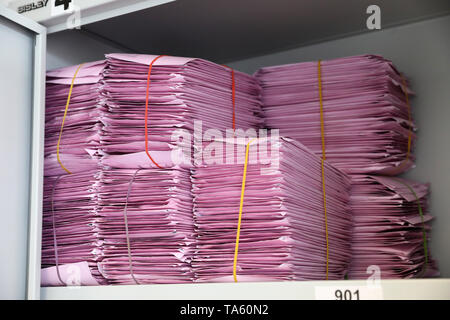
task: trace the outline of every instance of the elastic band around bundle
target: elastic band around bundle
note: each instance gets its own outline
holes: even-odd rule
[[[239,246],[240,232],[241,227],[242,215],[244,199],[246,179],[248,162],[249,154],[249,148],[251,143],[258,139],[252,139],[248,143],[247,142],[245,159],[243,176],[241,188],[241,195],[240,200],[239,213],[237,231],[235,244],[235,248],[233,266],[233,277],[235,282],[239,282],[237,280],[237,262]]]
[[[322,188],[323,194],[324,216],[325,227],[326,247],[326,280],[328,280],[329,266],[329,242],[328,231],[327,216],[326,193],[326,189],[324,167],[324,162],[326,158],[325,143],[324,125],[323,106],[322,82],[321,69],[321,59],[318,62],[318,81],[319,93],[320,111],[321,133],[322,152],[321,163],[321,168]]]
[[[54,204],[54,195],[56,187],[57,184],[62,177],[63,176],[58,176],[55,180],[52,188],[51,199],[52,222],[53,232],[54,253],[55,259],[55,263],[58,280],[65,286],[67,286],[67,285],[62,279],[59,268],[58,248],[57,244],[56,225],[55,219]]]
[[[143,169],[137,169],[134,173],[128,187],[124,209],[124,220],[126,235],[127,248],[129,264],[130,274],[136,284],[140,284],[136,278],[133,271],[133,266],[132,259],[130,242],[128,224],[127,213],[127,209],[129,200],[130,192],[131,194],[132,185],[136,177],[138,172]]]
[[[407,164],[410,157],[412,138],[412,124],[411,107],[410,105],[408,91],[406,81],[404,77],[402,75],[402,80],[403,86],[402,88],[405,95],[405,101],[407,106],[408,112],[408,117],[410,128],[408,135],[408,139],[407,150],[406,158],[402,161],[398,167],[399,168]]]
[[[62,163],[60,159],[60,151],[59,153],[60,146],[64,125],[68,110],[70,102],[72,92],[75,80],[78,73],[84,63],[83,63],[78,66],[78,67],[75,72],[71,83],[69,93],[68,95],[64,113],[61,126],[58,140],[57,145],[57,160],[61,167],[69,174],[71,174],[71,173]]]
[[[231,70],[232,91],[232,108],[233,106],[232,113],[232,126],[233,130],[236,130],[235,117],[235,88],[236,90],[235,81],[235,73],[234,69],[226,65],[223,65]]]
[[[145,151],[150,160],[159,168],[163,169],[162,168],[151,156],[149,152],[148,145],[148,108],[149,96],[150,78],[153,64],[159,59],[167,55],[159,55],[153,59],[149,65],[148,73],[147,78],[146,97],[145,106]]]

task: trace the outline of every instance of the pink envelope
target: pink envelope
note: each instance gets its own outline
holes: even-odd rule
[[[352,189],[350,201],[354,218],[352,241],[352,260],[348,275],[350,279],[364,279],[368,277],[367,268],[373,265],[380,267],[381,279],[400,278],[433,277],[439,275],[436,263],[432,257],[429,248],[424,242],[424,233],[427,243],[430,239],[431,227],[430,223],[433,217],[428,212],[428,193],[429,185],[396,177],[371,176],[365,175],[353,175],[352,180]],[[419,200],[422,214],[419,209],[416,196]]]
[[[326,159],[344,171],[352,174],[373,173],[385,175],[396,175],[405,171],[414,166],[414,157],[415,125],[410,119],[408,101],[412,93],[403,77],[395,68],[390,61],[376,55],[362,55],[321,61],[321,79],[323,103],[323,118]],[[265,126],[280,129],[280,134],[300,141],[318,155],[322,155],[321,125],[318,77],[318,61],[267,67],[258,70],[255,74],[262,88],[261,100],[263,109]],[[408,139],[411,139],[411,147],[408,153]]]

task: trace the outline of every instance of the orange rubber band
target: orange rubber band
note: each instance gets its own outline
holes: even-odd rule
[[[152,60],[149,66],[147,78],[146,98],[145,111],[145,151],[148,156],[153,163],[159,168],[163,169],[159,164],[155,162],[155,161],[151,156],[148,149],[148,105],[149,95],[150,77],[153,64],[160,58],[167,55],[160,55],[158,56]]]
[[[404,165],[407,164],[410,156],[412,139],[412,124],[411,107],[410,105],[408,91],[406,81],[404,77],[402,76],[403,89],[405,96],[405,101],[407,105],[408,113],[408,119],[410,123],[410,128],[408,136],[408,141],[406,158],[402,161],[398,168],[400,168]]]
[[[61,126],[58,140],[57,145],[57,151],[56,149],[57,155],[57,160],[61,167],[69,174],[71,174],[71,173],[62,163],[60,159],[60,151],[59,153],[60,148],[60,144],[62,136],[65,119],[67,115],[68,109],[70,102],[72,92],[75,80],[78,73],[84,63],[81,63],[76,70],[72,79],[68,96],[64,113]]]
[[[318,62],[318,78],[319,94],[320,110],[321,132],[322,151],[321,166],[322,187],[323,195],[324,212],[325,226],[326,248],[326,280],[328,280],[329,264],[329,243],[328,232],[327,217],[326,194],[326,189],[324,169],[324,162],[326,158],[325,145],[324,125],[323,108],[322,82],[321,73],[321,59]]]

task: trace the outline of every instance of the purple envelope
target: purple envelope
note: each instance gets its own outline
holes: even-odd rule
[[[321,174],[321,160],[304,146],[290,139],[281,138],[279,149],[279,166],[269,169],[272,164],[248,164],[244,197],[239,247],[237,261],[237,281],[315,280],[322,280],[326,278],[326,245],[325,218]],[[233,281],[233,265],[244,164],[223,165],[206,165],[192,169],[196,247],[193,258],[192,265],[196,281],[203,282],[214,282]],[[327,222],[329,246],[329,262],[328,279],[343,279],[350,261],[351,214],[348,202],[350,182],[346,175],[326,162],[324,168],[327,209]],[[259,154],[253,158],[260,160]]]
[[[430,222],[432,217],[428,212],[428,191],[429,185],[400,178],[362,175],[353,175],[350,201],[353,217],[352,252],[352,260],[349,271],[349,279],[365,279],[369,277],[367,270],[371,265],[380,268],[380,279],[430,277],[439,275],[436,264],[431,256],[428,244],[431,230]],[[419,209],[418,200],[421,204]]]

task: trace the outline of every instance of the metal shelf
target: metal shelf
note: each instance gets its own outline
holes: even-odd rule
[[[176,0],[77,0],[75,8],[74,2],[68,2],[68,7],[63,10],[61,6],[56,7],[53,3],[46,5],[35,10],[26,11],[22,14],[40,23],[46,27],[48,33],[56,32],[68,29],[68,19],[79,17],[81,25],[86,25],[95,22],[100,21],[156,6]],[[26,0],[18,0],[8,4],[13,11],[18,11],[19,7],[30,3]]]
[[[81,7],[80,23],[86,31],[108,40],[112,40],[138,52],[166,52],[173,55],[196,56],[224,62],[285,50],[303,45],[365,32],[365,8],[373,1],[349,0],[346,6],[327,0],[312,2],[299,1],[294,7],[288,0],[281,1],[285,5],[268,0],[254,0],[211,3],[199,0],[182,1],[164,0],[81,0],[76,3]],[[336,290],[360,291],[360,298],[407,299],[450,299],[450,279],[381,280],[379,287],[368,286],[366,281],[315,281],[295,282],[225,283],[163,285],[76,287],[57,287],[40,289],[42,299],[314,299],[322,297],[333,299]],[[405,70],[410,70],[412,78],[422,85],[423,104],[435,109],[425,108],[421,116],[428,114],[442,114],[443,109],[437,109],[442,96],[437,96],[430,90],[433,79],[447,79],[436,77],[443,75],[434,70],[422,71],[429,69],[427,64],[421,63],[426,51],[420,51],[414,55],[407,54],[412,46],[406,46],[394,34],[398,30],[393,30],[390,38],[399,44],[395,49],[405,62]],[[403,6],[386,0],[383,4],[383,28],[444,15],[450,12],[448,0],[434,0],[433,5],[421,6],[422,1],[402,0]],[[28,298],[39,298],[40,242],[35,240],[40,236],[40,210],[32,207],[29,238],[30,245]],[[58,15],[52,14],[51,7],[31,11],[15,19],[23,20],[27,17],[44,25],[49,33],[66,30],[68,18],[75,12],[69,12]],[[435,43],[437,48],[443,48],[439,36],[444,31],[429,33],[420,33],[427,42],[425,47]],[[445,215],[440,215],[439,222],[441,228],[436,243],[441,246],[446,242],[448,235],[443,228],[446,224]],[[427,117],[421,128],[432,128],[435,121],[446,117]],[[446,136],[437,134],[429,129],[424,129],[424,140]],[[44,39],[36,55],[45,63]],[[421,173],[422,178],[431,176],[432,170],[441,169],[439,164]],[[36,206],[42,194],[32,191],[32,205]],[[43,131],[39,126],[33,126],[35,143]],[[430,142],[422,154],[433,154]],[[448,61],[438,56],[431,56],[437,63]],[[445,261],[442,265],[448,265],[448,254],[437,258]],[[22,5],[31,1],[21,0],[13,2]],[[406,67],[417,63],[417,71]],[[41,186],[34,175],[35,180],[32,187]],[[442,176],[441,170],[432,177]],[[369,41],[363,42],[364,49]],[[38,96],[43,90],[36,90]]]
[[[360,300],[371,299],[384,299],[388,300],[401,299],[450,299],[450,279],[413,279],[411,280],[381,280],[378,285],[370,285],[364,280],[332,281],[274,282],[220,283],[182,284],[140,285],[106,286],[80,287],[53,287],[41,288],[41,299],[137,299],[206,300],[214,300],[219,299],[223,300],[266,299],[300,300],[309,299],[336,299],[335,290],[349,290],[355,299],[354,291],[359,290],[359,296]]]

